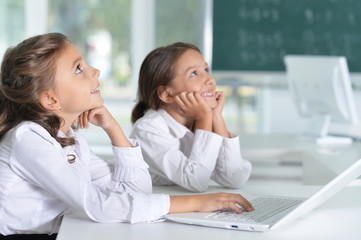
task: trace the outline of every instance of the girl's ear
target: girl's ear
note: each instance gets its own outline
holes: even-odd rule
[[[40,95],[39,97],[40,103],[45,109],[53,111],[60,110],[61,110],[60,102],[59,102],[54,94],[50,91],[43,91]]]
[[[174,99],[171,88],[169,87],[163,86],[159,86],[157,89],[157,94],[160,100],[165,103],[170,103],[174,101]]]

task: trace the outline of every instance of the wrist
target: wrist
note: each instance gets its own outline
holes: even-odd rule
[[[209,118],[204,118],[197,120],[196,121],[196,128],[198,129],[202,129],[208,131],[212,131],[212,120],[209,116]]]
[[[230,137],[230,135],[225,124],[225,122],[221,114],[215,114],[212,119],[212,131],[215,133],[220,135],[221,136],[228,138]]]
[[[212,117],[213,122],[216,121],[223,121],[223,118],[222,113],[217,112],[213,112]]]
[[[116,124],[111,124],[109,125],[110,127],[106,129],[104,128],[105,131],[109,137],[113,146],[120,147],[132,147],[131,143],[129,141],[122,130],[119,124],[116,121]]]
[[[113,118],[111,118],[111,119],[106,125],[102,126],[102,127],[106,133],[112,132],[115,129],[119,127],[120,129],[120,127],[117,121]]]
[[[197,196],[198,195],[189,195],[185,196],[170,196],[170,208],[169,213],[186,212],[195,212],[199,211],[199,202]]]

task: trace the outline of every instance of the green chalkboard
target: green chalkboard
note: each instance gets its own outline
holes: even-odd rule
[[[339,55],[346,56],[348,63],[351,72],[361,72],[361,0],[213,0],[213,47],[212,66],[213,70],[238,71],[284,71],[283,55],[287,54],[316,55]]]

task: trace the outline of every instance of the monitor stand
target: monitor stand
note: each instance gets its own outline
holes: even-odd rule
[[[321,145],[348,145],[353,143],[353,139],[350,137],[332,136],[322,136],[324,137],[320,137],[316,138],[316,144]]]
[[[334,136],[328,135],[328,131],[330,127],[331,121],[331,116],[329,115],[320,115],[312,117],[312,118],[308,126],[305,131],[305,135],[306,135],[314,139],[315,143],[319,145],[346,145],[351,144],[353,143],[353,139],[352,137],[342,136]]]

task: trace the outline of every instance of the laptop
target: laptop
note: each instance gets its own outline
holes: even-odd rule
[[[195,212],[167,214],[166,219],[177,222],[182,223],[237,230],[256,231],[268,231],[289,222],[298,217],[317,207],[339,192],[352,181],[361,175],[361,159],[354,163],[344,171],[323,187],[308,198],[298,198],[275,196],[254,196],[247,199],[255,206],[255,210],[251,212],[243,212],[242,214],[238,214],[232,210],[228,209],[210,213],[199,213]]]

